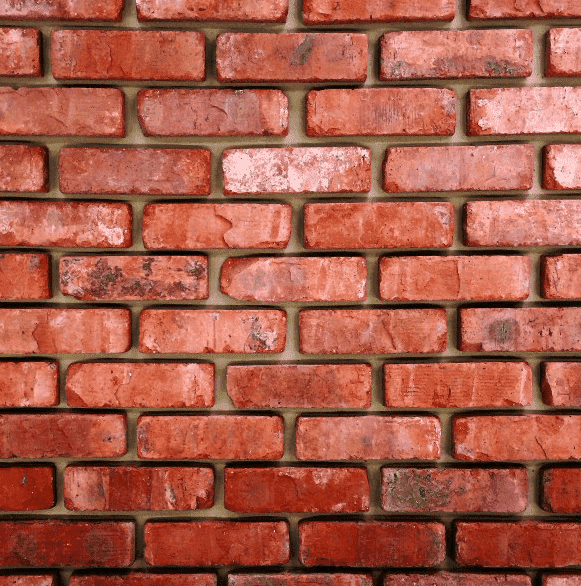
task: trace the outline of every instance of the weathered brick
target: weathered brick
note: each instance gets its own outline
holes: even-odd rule
[[[55,505],[54,490],[54,468],[46,466],[32,468],[26,467],[14,467],[0,468],[0,484],[3,488],[0,492],[0,511],[31,511],[49,509]]]
[[[12,0],[0,0],[0,20],[36,20],[45,21],[50,20],[59,21],[89,21],[120,22],[122,18],[123,6],[123,0],[68,0],[64,1],[46,0],[20,0],[16,3]]]
[[[525,574],[487,574],[440,572],[436,574],[385,574],[383,582],[383,586],[531,586],[532,582],[530,577]]]
[[[541,386],[543,401],[545,404],[555,407],[576,407],[581,406],[581,363],[577,362],[544,362],[542,365],[542,377]]]
[[[0,407],[47,407],[56,406],[59,402],[58,367],[57,362],[47,361],[38,362],[0,362]]]
[[[277,460],[283,456],[283,421],[281,417],[268,416],[213,415],[211,416],[140,416],[137,426],[137,453],[139,458],[153,460],[209,459],[214,460]]]
[[[193,510],[210,508],[213,503],[213,483],[214,477],[212,469],[187,467],[146,468],[129,466],[115,467],[97,466],[93,467],[79,466],[68,466],[64,473],[63,486],[64,502],[67,509],[75,511],[120,511]]]
[[[555,513],[577,513],[581,512],[581,468],[557,468],[553,467],[541,472],[541,506],[544,510]]]
[[[228,586],[254,586],[267,578],[271,586],[372,586],[372,579],[370,574],[360,574],[348,573],[350,574],[330,573],[315,573],[304,574],[279,573],[275,574],[228,574]]]
[[[284,467],[282,468],[225,468],[224,506],[229,510],[242,513],[355,513],[369,510],[369,486],[366,470],[354,468],[310,468]]]
[[[267,22],[284,23],[287,17],[288,7],[288,0],[273,0],[256,2],[252,0],[213,0],[203,3],[186,0],[136,0],[137,14],[139,21],[222,21],[245,22]]]
[[[52,295],[50,284],[50,257],[45,254],[0,254],[0,300],[35,300],[50,299]]]
[[[581,75],[581,67],[578,60],[581,56],[581,29],[577,28],[552,28],[546,34],[545,63],[545,75],[548,77],[573,77]]]
[[[437,460],[440,456],[441,432],[439,419],[432,416],[412,417],[390,416],[374,416],[329,417],[299,417],[296,424],[295,437],[296,459],[317,461],[332,460]]]
[[[290,205],[272,204],[152,204],[145,206],[143,215],[142,238],[146,249],[161,250],[223,249],[278,249],[285,248],[289,242],[291,231],[291,209]]]
[[[7,28],[5,29],[0,29],[0,76],[13,77],[42,77],[41,52],[41,39],[40,32],[35,29],[27,29]]]
[[[520,1],[510,0],[470,0],[470,4],[468,14],[469,20],[498,19],[540,19],[563,18],[577,18],[581,17],[581,7],[576,0],[544,0],[541,3],[536,0],[524,0]]]
[[[137,363],[75,363],[68,366],[65,386],[67,405],[71,407],[112,408],[136,408],[140,407],[153,408],[201,408],[214,406],[214,365],[193,363],[165,363],[139,362]]]
[[[544,189],[557,190],[564,190],[581,189],[581,145],[554,144],[546,146],[544,150],[543,185]]]
[[[175,573],[167,574],[161,573],[131,572],[126,574],[114,575],[109,574],[105,575],[94,574],[92,575],[85,575],[74,573],[70,577],[69,582],[70,586],[216,586],[216,576],[213,574],[185,574]]]
[[[56,575],[0,575],[0,586],[57,586]]]
[[[60,80],[88,79],[93,80],[113,80],[118,79],[126,81],[147,80],[172,81],[201,81],[205,79],[205,37],[203,33],[190,31],[118,30],[53,30],[51,34],[51,66],[53,77]]]
[[[35,147],[23,145],[0,145],[0,192],[21,192],[48,193],[48,150],[44,147]]]
[[[331,89],[310,91],[306,98],[306,131],[308,136],[396,136],[429,135],[452,136],[455,130],[457,97],[452,90],[431,88],[359,88],[357,89]]]
[[[555,575],[543,574],[541,580],[542,578],[542,586],[577,586],[581,581],[581,575],[578,574],[574,575]]]
[[[307,82],[330,81],[357,82],[365,81],[367,74],[367,35],[363,34],[338,32],[334,33],[222,33],[216,39],[216,55],[217,77],[219,82]]]
[[[581,298],[581,255],[571,254],[566,255],[548,256],[542,257],[542,282],[541,289],[543,297],[549,299],[577,299]]]

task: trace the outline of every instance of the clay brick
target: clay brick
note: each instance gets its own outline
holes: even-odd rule
[[[111,467],[99,466],[92,467],[68,466],[64,473],[63,486],[64,502],[67,509],[75,511],[120,511],[193,510],[210,508],[213,503],[213,471],[209,468],[176,467],[166,468]]]
[[[581,406],[581,363],[575,362],[544,362],[542,365],[542,377],[541,386],[543,401],[546,405],[557,407],[576,407]]]
[[[541,3],[536,0],[527,0],[515,2],[515,0],[470,0],[470,5],[468,14],[469,20],[500,19],[541,19],[564,18],[577,18],[581,17],[581,7],[576,0],[544,0]]]
[[[571,254],[566,255],[548,256],[542,257],[542,283],[541,288],[543,297],[549,299],[577,299],[581,298],[581,255]]]
[[[283,421],[281,417],[267,416],[211,415],[213,416],[140,416],[137,426],[137,453],[139,458],[153,460],[209,459],[214,460],[277,460],[283,456]]]
[[[306,98],[306,131],[308,136],[397,136],[428,135],[451,136],[455,132],[457,99],[453,90],[429,88],[360,88],[358,89],[331,89],[310,91]]]
[[[217,21],[240,22],[265,22],[284,23],[287,17],[288,7],[288,0],[255,1],[251,0],[211,0],[203,3],[186,0],[136,0],[137,16],[140,21]]]
[[[69,581],[70,586],[216,586],[216,576],[213,574],[181,574],[177,573],[167,574],[153,574],[142,572],[132,572],[127,574],[117,575],[82,575],[73,573]]]
[[[8,354],[73,354],[122,353],[128,351],[131,346],[131,315],[129,309],[54,309],[50,308],[18,309],[2,308],[0,312],[0,323],[4,324],[0,332],[0,352]]]
[[[0,29],[0,76],[13,77],[42,77],[41,54],[41,39],[40,32],[35,29],[27,29],[7,28],[5,29]],[[2,7],[0,4],[0,11]]]
[[[221,292],[237,300],[273,302],[314,302],[363,301],[367,299],[366,290],[367,267],[365,258],[361,257],[269,257],[265,258],[228,258],[222,266],[220,280]]]
[[[366,521],[330,522],[304,521],[299,524],[299,556],[301,563],[308,567],[320,565],[328,566],[367,567],[426,567],[437,566],[445,558],[445,529],[443,524],[424,522],[398,522]]]
[[[482,469],[382,468],[382,506],[386,511],[405,513],[451,512],[455,513],[464,512],[522,513],[527,508],[527,473],[524,468],[498,469]]]
[[[541,482],[541,506],[544,510],[555,513],[577,513],[581,512],[581,469],[577,468],[553,468],[542,471]]]
[[[436,574],[386,574],[384,577],[383,586],[531,586],[532,582],[530,577],[525,574],[488,574],[460,573],[440,572]]]
[[[265,579],[273,586],[372,586],[372,579],[370,574],[341,574],[335,573],[323,574],[319,573],[299,574],[285,573],[281,574],[228,574],[228,586],[253,586]]]
[[[211,153],[207,150],[201,149],[107,148],[65,148],[59,152],[59,187],[62,193],[101,194],[119,195],[128,194],[159,195],[195,195],[202,196],[210,194]]]
[[[300,352],[304,354],[370,354],[433,353],[443,352],[446,348],[446,311],[438,309],[414,309],[410,310],[307,310],[299,312],[299,342]]]
[[[34,147],[23,145],[0,145],[0,192],[21,192],[48,193],[48,150],[43,147]]]
[[[225,473],[224,505],[228,510],[243,513],[355,513],[369,510],[369,486],[366,470],[351,468],[308,468],[284,467],[282,468],[226,468]]]
[[[440,456],[441,432],[439,419],[433,416],[415,417],[385,416],[352,416],[350,417],[299,417],[296,424],[295,437],[296,459],[301,460],[437,460]]]
[[[44,362],[0,362],[0,407],[45,407],[56,406],[59,402],[58,366],[56,362],[42,361]]]
[[[581,29],[577,28],[553,28],[548,31],[546,35],[545,64],[545,76],[550,77],[572,77],[581,75],[581,68],[579,64],[579,59],[581,56]]]
[[[338,32],[336,33],[225,33],[218,35],[216,43],[216,57],[217,77],[219,82],[316,82],[327,81],[364,82],[367,75],[367,35],[363,34]]]
[[[379,76],[381,80],[434,79],[461,79],[484,78],[527,77],[532,73],[533,44],[531,31],[515,29],[480,30],[403,31],[387,33],[382,36],[380,42],[381,51]]]
[[[214,364],[136,362],[138,363],[72,363],[67,370],[65,390],[68,407],[113,408],[202,408],[214,406]]]
[[[532,188],[534,168],[534,145],[483,145],[477,146],[424,147],[395,147],[387,149],[383,169],[383,188],[387,193],[404,192],[528,190]]]
[[[51,32],[51,68],[54,79],[65,80],[90,79],[95,80],[111,80],[118,79],[126,81],[148,80],[171,81],[203,81],[205,77],[205,37],[203,33],[190,31],[165,31],[143,30],[137,31],[121,30],[95,30],[60,30]]]
[[[125,415],[106,415],[63,413],[54,413],[50,414],[18,415],[0,415],[0,458],[114,458],[122,456],[126,453],[126,422]]]
[[[67,520],[35,520],[37,521],[0,522],[0,539],[4,546],[0,554],[0,567],[17,566],[24,567],[37,566],[44,567],[67,566],[98,567],[128,567],[133,563],[134,557],[135,526],[133,522],[107,522],[103,521],[91,522]]]
[[[566,190],[581,189],[581,152],[580,145],[569,145],[563,144],[559,145],[554,145],[544,146],[543,188],[553,190]]]
[[[339,193],[368,192],[371,187],[371,174],[370,149],[358,147],[307,147],[305,148],[275,148],[235,149],[225,150],[222,155],[223,189],[225,195],[243,195],[276,193],[283,194]]]
[[[290,205],[272,204],[181,204],[152,204],[145,206],[143,216],[142,237],[145,248],[156,250],[229,249],[279,249],[286,248],[291,235],[291,209]]]
[[[16,467],[0,468],[0,484],[2,488],[0,495],[0,511],[31,511],[49,509],[55,505],[54,490],[54,468],[46,466],[30,468]]]
[[[369,408],[371,404],[371,367],[367,364],[273,364],[269,365],[227,365],[226,382],[228,395],[236,409],[259,408],[328,408],[332,409],[347,408]]]
[[[56,577],[53,575],[0,575],[0,586],[57,586]]]
[[[284,351],[286,338],[286,312],[277,310],[173,310],[143,310],[140,315],[139,332],[139,346],[141,352],[151,354],[191,354],[220,353],[226,354],[267,353],[278,353]]]
[[[122,18],[123,6],[123,0],[66,0],[66,2],[51,0],[20,0],[16,3],[12,0],[0,0],[0,20],[36,20],[45,21],[49,20],[60,21],[89,21],[120,22]]]
[[[581,575],[552,575],[542,574],[542,586],[577,586],[581,581]]]
[[[541,415],[532,415],[460,416],[455,417],[453,421],[453,454],[455,459],[471,461],[511,461],[554,460],[581,460],[581,416]],[[518,442],[513,441],[518,437]]]
[[[140,126],[145,136],[167,137],[184,136],[286,136],[288,132],[288,98],[279,90],[259,89],[253,90],[205,89],[157,89],[139,91],[137,97],[137,113]]]
[[[72,136],[95,137],[125,137],[124,106],[124,93],[115,88],[43,87],[13,89],[9,87],[0,87],[0,135],[19,136]]]
[[[52,295],[50,284],[50,257],[45,254],[0,254],[0,300],[35,300],[50,299]]]
[[[531,258],[524,256],[411,256],[407,257],[384,257],[379,260],[379,298],[388,301],[487,301],[522,300],[529,297],[531,286],[530,280],[531,270]]]
[[[532,404],[532,375],[530,366],[524,362],[478,362],[474,363],[394,364],[383,365],[384,379],[384,403],[387,407],[404,408],[478,408],[527,406]]]

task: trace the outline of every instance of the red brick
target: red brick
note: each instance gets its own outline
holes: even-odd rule
[[[581,581],[581,575],[552,575],[542,574],[542,586],[578,586]]]
[[[367,75],[367,35],[363,34],[337,32],[335,33],[223,33],[218,35],[216,43],[216,55],[217,77],[219,82],[310,82],[329,81],[364,82]]]
[[[453,441],[454,459],[470,461],[512,461],[555,460],[581,460],[581,416],[541,415],[456,416],[453,421]]]
[[[170,136],[286,136],[288,132],[288,98],[279,90],[258,89],[253,90],[205,89],[157,89],[139,91],[137,97],[137,113],[140,126],[145,136],[165,137]]]
[[[371,187],[370,149],[358,147],[307,147],[305,148],[275,148],[235,149],[225,150],[222,155],[223,189],[225,195],[241,195],[278,193],[283,194],[341,193],[368,192]]]
[[[152,204],[145,206],[143,216],[142,237],[145,248],[157,250],[227,249],[278,249],[285,248],[289,242],[291,231],[291,209],[290,205],[270,204]]]
[[[369,408],[371,404],[371,367],[367,364],[271,364],[267,365],[228,365],[226,372],[226,383],[228,395],[236,409],[255,408]]]
[[[389,512],[412,513],[445,512],[478,512],[521,513],[527,508],[527,472],[524,468],[498,469],[481,469],[385,468],[382,471],[382,507]]]
[[[0,458],[114,458],[122,456],[126,453],[126,422],[125,415],[105,415],[65,413],[54,413],[50,414],[18,415],[0,415]]]
[[[530,577],[525,574],[488,574],[460,573],[440,572],[436,574],[388,574],[384,576],[383,586],[531,586],[532,582]]]
[[[581,298],[581,255],[571,254],[566,255],[548,256],[542,257],[542,297],[549,299],[577,299]]]
[[[532,375],[530,366],[525,362],[477,362],[473,363],[384,364],[384,402],[387,407],[404,408],[478,408],[527,406],[532,404]]]
[[[0,254],[0,300],[35,300],[50,299],[52,295],[50,284],[50,257],[45,254]]]
[[[328,566],[367,567],[426,567],[437,566],[445,558],[445,528],[441,523],[413,522],[352,521],[344,522],[329,522],[303,521],[299,526],[299,556],[301,563],[308,567],[320,565]]]
[[[8,28],[0,30],[0,75],[8,77],[42,77],[41,54],[41,39],[40,32],[35,29],[27,29]],[[0,4],[0,11],[2,7]]]
[[[265,258],[228,258],[222,266],[220,281],[222,293],[238,300],[273,302],[314,302],[363,301],[367,299],[366,290],[367,267],[365,258],[361,257],[269,257]]]
[[[167,574],[153,574],[142,572],[132,572],[127,574],[117,575],[82,575],[74,573],[69,580],[70,586],[216,586],[216,576],[213,574],[181,574],[177,573]]]
[[[332,417],[299,417],[296,424],[295,437],[296,459],[301,460],[437,460],[440,456],[441,430],[438,418],[430,416],[419,417],[377,416]]]
[[[383,189],[387,192],[472,191],[529,190],[533,184],[534,160],[534,145],[483,145],[477,146],[424,147],[396,147],[387,149],[383,169]]]
[[[576,407],[581,406],[581,363],[575,362],[543,362],[541,388],[544,404],[555,407]]]
[[[13,89],[3,86],[0,90],[0,135],[19,136],[72,136],[95,137],[125,137],[124,106],[124,93],[114,88],[42,87]]]
[[[2,308],[0,312],[0,323],[4,324],[0,332],[0,352],[7,354],[71,354],[122,353],[128,351],[131,346],[131,315],[129,309],[54,309],[50,308],[18,309]]]
[[[307,310],[299,312],[299,342],[300,352],[304,354],[369,354],[434,353],[443,352],[446,348],[446,311],[438,309],[387,310],[344,310]]]
[[[577,513],[581,512],[581,468],[551,468],[542,472],[541,481],[541,505],[544,510],[555,513]]]
[[[63,21],[91,21],[120,22],[122,18],[123,6],[123,0],[69,0],[65,2],[52,0],[20,0],[16,3],[12,0],[0,0],[0,20],[37,20],[44,21],[48,20]]]
[[[143,310],[140,315],[139,336],[140,352],[151,354],[192,354],[219,353],[227,354],[266,353],[278,353],[284,351],[286,338],[286,312],[277,310]]]
[[[531,31],[514,29],[480,30],[405,31],[386,33],[381,37],[380,80],[432,79],[455,79],[520,77],[529,77],[532,72],[533,40]]]
[[[545,76],[550,77],[572,77],[581,75],[581,68],[578,60],[581,56],[581,29],[577,28],[553,28],[546,32],[545,65]]]
[[[277,460],[283,456],[283,421],[281,417],[268,416],[213,415],[211,416],[141,416],[138,421],[137,430],[137,452],[139,458],[153,460],[211,459],[216,460]]]
[[[48,167],[48,150],[44,147],[34,147],[23,145],[0,145],[0,192],[20,192],[47,193],[49,172]]]
[[[113,80],[118,79],[126,81],[145,80],[174,81],[201,81],[205,79],[205,37],[203,33],[190,31],[118,30],[60,30],[51,32],[51,68],[54,79],[65,80],[90,79],[95,80]]]
[[[47,407],[56,406],[59,402],[58,363],[50,361],[41,362],[0,362],[0,407]]]
[[[269,22],[284,23],[287,17],[288,7],[288,0],[270,0],[266,2],[258,2],[250,0],[211,0],[203,3],[186,0],[136,0],[137,12],[138,19],[142,21],[221,21],[244,22]]]
[[[176,467],[166,468],[111,467],[99,466],[92,467],[70,466],[65,469],[63,483],[64,502],[67,509],[75,511],[120,511],[193,510],[210,508],[213,503],[213,471],[209,468]]]
[[[308,468],[284,467],[282,468],[227,468],[225,472],[224,505],[228,510],[243,513],[355,513],[369,510],[369,486],[366,470],[351,468]]]
[[[46,466],[32,468],[14,467],[0,468],[0,484],[2,488],[0,495],[0,511],[31,511],[49,509],[55,505],[54,490],[54,468]]]
[[[0,586],[57,586],[56,578],[54,575],[0,575]]]
[[[568,145],[564,144],[558,145],[547,145],[544,150],[543,185],[544,189],[557,190],[564,190],[581,189],[581,152],[580,145]]]
[[[59,153],[59,186],[62,193],[101,194],[117,195],[130,194],[157,195],[210,195],[210,186],[211,156],[210,151],[202,149],[104,148],[64,148]]]
[[[531,262],[529,257],[523,256],[419,256],[397,257],[381,257],[379,265],[379,298],[388,301],[436,301],[444,300],[457,301],[480,300],[484,301],[521,300],[528,298],[530,293]]]
[[[447,248],[452,246],[454,230],[454,210],[452,204],[435,202],[366,202],[362,203],[318,203],[305,205],[303,230],[304,246],[308,249],[346,249],[407,248]]]
[[[266,578],[271,586],[372,586],[372,578],[370,574],[358,574],[320,573],[298,574],[285,573],[281,574],[228,574],[228,586],[255,586],[262,583]]]
[[[214,406],[214,364],[180,363],[161,363],[145,362],[117,363],[75,363],[68,367],[65,386],[67,405],[71,407],[112,408],[202,408]]]
[[[468,14],[469,20],[498,19],[540,19],[563,18],[577,18],[581,17],[581,7],[576,0],[544,0],[540,2],[537,0],[526,0],[515,2],[515,0],[470,0],[470,5]]]
[[[135,527],[133,522],[107,522],[103,521],[91,522],[67,520],[35,520],[37,521],[0,522],[0,541],[5,545],[0,552],[0,566],[43,567],[68,566],[97,567],[128,567],[133,563],[134,557]]]
[[[360,88],[358,89],[331,89],[310,91],[306,98],[306,131],[308,136],[396,136],[429,135],[452,136],[455,130],[457,97],[452,90],[429,88]]]

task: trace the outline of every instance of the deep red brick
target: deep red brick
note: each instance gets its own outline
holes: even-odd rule
[[[79,21],[121,22],[123,7],[123,0],[69,0],[63,1],[45,0],[0,0],[0,20]]]
[[[532,582],[530,577],[525,574],[488,574],[460,573],[440,572],[436,574],[385,574],[383,582],[383,586],[531,586]]]
[[[498,19],[541,19],[564,18],[577,18],[581,17],[581,7],[576,0],[544,0],[540,2],[537,0],[524,0],[520,1],[510,0],[470,0],[470,5],[468,14],[469,20]]]
[[[0,492],[0,511],[31,511],[49,509],[55,505],[54,490],[54,468],[46,466],[33,468],[15,467],[0,468],[0,484],[3,488]]]
[[[574,575],[554,575],[542,574],[542,586],[578,586],[581,581],[581,575],[578,574]]]
[[[581,406],[581,363],[577,362],[543,362],[541,386],[543,401],[546,405],[557,407],[577,407]]]
[[[42,77],[41,52],[41,40],[40,31],[32,29],[4,28],[6,29],[0,29],[0,76],[13,77]]]
[[[132,572],[127,574],[117,575],[100,575],[96,574],[92,575],[85,575],[73,573],[69,581],[70,586],[216,586],[216,576],[213,574],[182,574],[178,573],[164,574],[158,573],[154,574],[142,572]]]
[[[581,513],[581,468],[552,468],[545,470],[541,474],[541,505],[544,510],[555,513]]]
[[[356,574],[352,573],[346,574],[334,573],[316,574],[312,573],[306,574],[276,573],[278,574],[228,574],[228,586],[255,586],[262,583],[266,579],[271,586],[372,586],[372,578],[370,574]]]
[[[564,190],[581,189],[581,145],[554,144],[544,147],[543,187],[546,189],[557,190]]]
[[[573,77],[581,75],[581,67],[578,60],[581,55],[581,29],[577,28],[553,28],[546,32],[545,65],[545,75],[548,77]]]
[[[48,193],[48,150],[44,147],[35,147],[23,145],[0,145],[0,192],[21,192]]]
[[[0,407],[45,407],[56,406],[59,402],[58,363],[45,361],[40,362],[0,362]]]
[[[50,257],[45,254],[0,254],[0,300],[37,300],[50,299],[52,295],[50,284]]]
[[[573,254],[549,256],[542,257],[542,280],[541,289],[543,297],[549,299],[577,299],[581,298],[581,255]]]
[[[0,586],[57,586],[56,576],[52,575],[0,575]]]

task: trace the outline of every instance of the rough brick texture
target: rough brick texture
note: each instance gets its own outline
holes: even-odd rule
[[[45,254],[0,254],[0,299],[9,301],[14,300],[42,300],[51,298],[49,256]]]
[[[0,30],[0,75],[7,77],[42,77],[42,70],[40,48],[41,37],[39,31],[32,29],[5,28]]]
[[[46,407],[58,405],[58,366],[56,362],[22,362],[0,362],[0,406],[5,407]]]
[[[581,17],[581,6],[574,0],[549,0],[542,2],[538,2],[535,0],[525,0],[521,1],[509,0],[470,0],[469,7],[468,17],[473,20],[496,19],[539,19],[562,18],[577,18]]]
[[[553,467],[542,472],[542,484],[541,505],[544,510],[556,513],[577,513],[581,512],[581,492],[578,487],[581,479],[581,469],[577,468],[557,468]]]
[[[581,75],[581,67],[579,64],[578,59],[581,49],[581,29],[566,29],[556,28],[548,31],[546,37],[546,52],[545,57],[546,61],[545,70],[546,75],[552,77],[573,77]]]
[[[0,468],[0,483],[3,489],[0,495],[0,511],[31,511],[49,509],[54,505],[54,468],[46,466],[30,468],[16,467]]]
[[[542,372],[542,390],[543,402],[547,405],[558,407],[574,407],[581,406],[581,363],[575,362],[544,362]]]
[[[543,187],[547,189],[556,190],[569,190],[581,188],[581,150],[579,145],[566,145],[548,145],[544,150]]]
[[[64,1],[44,0],[21,0],[17,2],[10,0],[1,0],[0,5],[0,20],[79,21],[93,21],[116,22],[121,20],[123,7],[123,0],[68,0]]]
[[[48,154],[46,149],[41,147],[32,147],[24,145],[0,145],[0,192],[21,192],[44,193],[48,192]]]
[[[76,572],[70,576],[70,585],[73,586],[216,586],[216,578],[214,574],[204,574],[158,573],[154,574],[143,572],[133,572],[121,574],[80,574]]]

